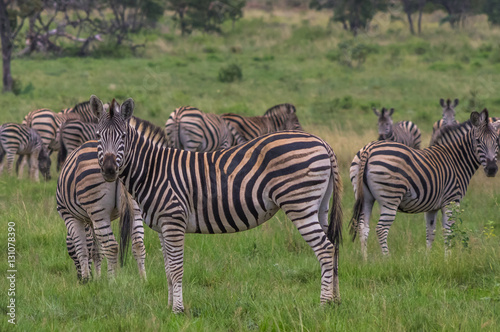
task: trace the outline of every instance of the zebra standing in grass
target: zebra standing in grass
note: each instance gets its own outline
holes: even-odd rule
[[[442,209],[446,243],[450,233],[449,228],[454,221],[449,219],[449,204],[453,202],[459,203],[464,196],[471,178],[481,164],[488,177],[495,176],[497,170],[498,132],[500,122],[490,123],[488,119],[488,112],[485,108],[482,113],[472,112],[469,122],[458,125],[442,127],[435,139],[435,145],[423,150],[412,149],[400,143],[381,141],[372,142],[360,150],[355,156],[350,169],[350,175],[356,198],[351,225],[353,240],[359,231],[360,235],[362,252],[364,260],[368,259],[366,246],[369,230],[369,221],[374,202],[378,201],[380,208],[380,219],[376,227],[376,231],[383,254],[388,254],[387,235],[398,210],[407,213],[424,213],[427,224],[427,245],[430,249],[434,238],[435,222],[438,211]]]
[[[91,106],[99,120],[97,133],[99,137],[98,158],[104,180],[113,181],[119,178],[141,207],[145,221],[151,228],[160,233],[169,288],[168,302],[176,313],[183,311],[182,288],[184,241],[185,233],[232,233],[253,228],[267,221],[281,208],[293,222],[306,242],[311,246],[321,265],[321,303],[339,301],[338,278],[338,254],[342,226],[341,199],[341,184],[336,157],[330,146],[318,137],[302,132],[285,132],[266,135],[239,146],[210,153],[195,153],[188,151],[166,148],[167,140],[163,130],[145,121],[132,117],[134,103],[130,98],[121,106],[113,100],[107,113],[103,111],[103,105],[97,97],[91,96]],[[328,225],[328,207],[332,195],[333,204]]]
[[[182,149],[195,152],[210,152],[231,147],[235,139],[228,126],[221,116],[216,114],[204,113],[195,107],[185,106],[177,109],[171,113],[165,125],[165,129],[169,142],[170,147],[178,149]]]
[[[35,181],[39,182],[39,169],[46,180],[50,180],[50,169],[51,161],[47,150],[43,145],[40,135],[33,129],[23,125],[12,123],[7,123],[0,126],[0,173],[2,173],[5,162],[3,159],[6,155],[8,173],[13,173],[13,165],[16,154],[23,156],[28,156],[30,165],[30,178]],[[18,178],[22,178],[24,167],[27,162],[22,162]]]
[[[442,108],[442,118],[438,121],[434,123],[433,128],[432,138],[430,144],[430,145],[434,145],[434,134],[441,128],[445,126],[460,124],[455,118],[455,113],[456,115],[455,108],[459,103],[459,99],[455,99],[452,104],[450,99],[445,100],[440,98],[440,104]]]
[[[418,127],[412,121],[403,121],[393,124],[392,115],[394,112],[394,107],[389,110],[383,107],[380,112],[375,108],[373,108],[373,112],[378,118],[378,128],[379,136],[378,140],[398,142],[406,145],[412,148],[419,149],[421,142],[421,133]]]
[[[232,128],[230,129],[236,131],[238,140],[236,144],[248,141],[263,135],[275,132],[290,130],[303,130],[296,115],[296,110],[294,105],[290,104],[279,104],[267,110],[263,116],[251,117],[244,117],[240,115],[228,113],[221,116]]]
[[[74,150],[85,142],[87,141],[96,139],[96,135],[95,133],[97,125],[94,123],[83,122],[79,120],[72,120],[70,121],[65,121],[61,126],[58,131],[58,135],[57,139],[60,147],[58,153],[58,170],[62,167],[68,155]]]
[[[90,257],[94,257],[97,276],[100,276],[100,254],[91,254],[96,250],[103,253],[108,262],[108,274],[113,275],[117,264],[119,248],[111,229],[111,221],[120,216],[122,235],[120,246],[120,257],[124,257],[131,230],[133,254],[138,264],[140,275],[145,278],[146,274],[144,264],[145,258],[144,235],[141,212],[136,202],[132,200],[130,196],[119,181],[111,182],[104,181],[97,159],[97,141],[89,141],[78,148],[69,156],[60,173],[56,191],[57,209],[67,228],[67,249],[76,266],[78,278],[86,282],[88,275],[85,271],[90,270]],[[101,248],[93,247],[93,233]],[[132,214],[135,218],[130,225]]]

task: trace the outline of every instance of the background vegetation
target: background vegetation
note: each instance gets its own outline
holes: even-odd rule
[[[362,262],[358,241],[353,243],[346,237],[341,251],[340,274],[342,306],[319,307],[320,269],[314,255],[282,212],[258,229],[231,235],[187,235],[184,285],[185,315],[174,316],[167,308],[167,285],[158,238],[153,231],[146,229],[148,281],[140,281],[135,263],[131,257],[112,281],[105,277],[80,286],[65,246],[66,229],[55,208],[56,179],[36,184],[2,175],[0,179],[0,241],[0,271],[7,271],[6,242],[7,222],[16,221],[17,279],[17,320],[20,330],[202,330],[282,330],[286,331],[379,330],[498,330],[500,326],[500,276],[499,220],[500,180],[486,178],[481,169],[473,179],[469,191],[457,213],[463,222],[457,224],[457,237],[451,258],[445,259],[440,229],[432,251],[426,252],[424,215],[398,215],[389,235],[390,257],[382,257],[373,229],[369,241],[369,262]],[[357,150],[377,136],[372,106],[395,107],[394,120],[412,119],[422,130],[424,143],[429,142],[432,123],[441,117],[439,98],[460,98],[457,119],[466,120],[473,109],[489,108],[492,116],[499,116],[500,29],[490,26],[486,16],[469,16],[465,25],[454,29],[440,23],[447,14],[439,11],[423,15],[421,36],[411,36],[404,11],[376,13],[367,31],[354,35],[330,22],[331,11],[294,10],[277,8],[270,12],[259,9],[246,9],[242,20],[221,24],[222,35],[193,31],[190,36],[182,36],[176,21],[165,15],[154,27],[129,35],[134,43],[147,45],[134,51],[112,42],[99,43],[89,57],[33,53],[30,57],[15,58],[11,65],[18,84],[18,94],[1,94],[0,122],[20,122],[27,112],[43,107],[59,110],[96,95],[106,100],[133,97],[136,102],[136,115],[163,126],[170,112],[181,105],[193,105],[207,112],[235,112],[247,115],[260,115],[268,108],[283,101],[295,104],[303,128],[328,140],[338,155],[345,187],[343,201],[346,225],[354,202],[348,175],[349,164]],[[7,330],[7,280],[3,276],[0,280],[1,306],[0,330]]]

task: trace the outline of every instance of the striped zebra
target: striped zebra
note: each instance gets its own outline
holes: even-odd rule
[[[341,185],[336,156],[329,145],[315,136],[301,132],[285,132],[266,135],[238,146],[209,153],[195,153],[188,151],[167,148],[167,139],[162,129],[132,116],[134,105],[132,98],[120,105],[113,99],[108,113],[103,111],[102,103],[97,97],[91,96],[91,106],[99,120],[97,133],[99,138],[98,159],[104,179],[115,182],[118,177],[141,207],[146,223],[154,230],[159,232],[163,250],[169,292],[168,303],[176,314],[183,311],[182,288],[184,241],[185,233],[232,233],[253,228],[267,221],[281,208],[293,222],[306,242],[311,246],[321,266],[321,303],[340,300],[338,285],[338,252],[341,239],[342,216],[341,207]],[[328,222],[329,196],[333,196],[332,211]]]
[[[455,118],[455,113],[456,115],[455,108],[459,103],[459,99],[455,99],[452,104],[450,99],[445,100],[440,98],[440,104],[442,108],[442,118],[438,121],[434,123],[433,127],[432,138],[429,145],[433,145],[434,135],[438,130],[444,126],[460,124]]]
[[[68,155],[74,150],[81,145],[87,141],[96,139],[95,131],[97,125],[94,123],[83,122],[79,120],[72,120],[70,121],[65,121],[61,126],[58,131],[57,138],[60,147],[58,153],[58,170],[62,167]]]
[[[165,125],[165,129],[169,142],[170,147],[178,149],[182,149],[195,152],[210,152],[222,149],[227,149],[233,145],[233,135],[225,122],[220,115],[203,112],[196,108],[188,106],[177,108],[177,109],[171,113]]]
[[[144,235],[141,212],[137,204],[123,188],[123,186],[119,181],[111,182],[104,181],[97,159],[97,141],[89,141],[72,152],[63,167],[58,179],[56,195],[57,209],[67,228],[67,249],[76,266],[78,278],[85,282],[90,274],[90,260],[93,255],[97,274],[99,278],[101,250],[108,262],[108,274],[113,276],[118,260],[118,251],[123,259],[131,230],[132,250],[142,277],[146,277],[144,264],[145,258]],[[119,247],[111,228],[111,221],[120,217],[122,237]],[[94,237],[100,246],[94,246]],[[134,220],[130,221],[133,214]]]
[[[13,174],[13,165],[16,154],[23,156],[28,156],[29,162],[29,173],[31,179],[37,182],[39,181],[39,170],[47,181],[50,179],[50,171],[51,161],[47,150],[43,145],[40,135],[33,129],[23,125],[12,123],[7,123],[0,126],[0,174],[2,173],[5,163],[3,159],[6,155],[7,169],[9,173]],[[22,179],[26,159],[21,165],[18,178]]]
[[[384,141],[391,141],[404,144],[412,148],[419,149],[421,142],[421,133],[417,125],[410,121],[403,121],[393,124],[392,115],[394,112],[394,107],[389,110],[383,107],[380,112],[375,108],[373,108],[373,112],[378,118],[378,128],[379,136],[378,140]]]
[[[236,131],[238,140],[236,144],[246,142],[263,135],[275,132],[290,130],[303,130],[296,115],[296,109],[294,105],[290,104],[279,104],[267,110],[263,116],[249,117],[245,117],[240,115],[228,113],[222,115],[222,117],[232,128],[230,129]]]
[[[80,103],[71,108],[67,108],[60,111],[59,114],[78,114],[80,120],[84,122],[95,123],[97,123],[97,120],[94,115],[90,108],[90,105],[88,101],[87,101]]]
[[[485,108],[482,113],[472,112],[470,121],[458,125],[442,127],[439,131],[440,135],[436,138],[434,146],[421,150],[409,148],[401,143],[381,141],[372,142],[360,150],[355,156],[350,169],[350,175],[356,198],[350,227],[354,239],[359,231],[363,258],[367,259],[367,240],[369,232],[369,222],[374,201],[378,201],[380,208],[380,217],[376,230],[383,254],[388,254],[387,237],[389,229],[395,218],[397,210],[407,213],[424,213],[427,224],[427,245],[429,249],[434,239],[435,222],[438,211],[442,209],[445,243],[448,243],[449,230],[454,221],[450,219],[449,204],[453,202],[459,203],[464,196],[471,178],[481,164],[487,176],[495,176],[497,170],[498,132],[500,121],[492,124],[488,120],[488,112]]]

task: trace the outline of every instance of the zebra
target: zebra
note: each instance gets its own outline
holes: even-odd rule
[[[67,249],[76,266],[78,279],[84,282],[88,279],[84,271],[90,268],[90,258],[94,257],[96,273],[100,277],[100,247],[94,247],[94,237],[101,245],[103,254],[108,259],[108,274],[113,276],[118,259],[118,245],[111,229],[111,221],[120,216],[122,235],[120,246],[120,256],[123,260],[130,233],[130,227],[132,227],[132,250],[142,277],[146,279],[145,262],[144,232],[142,221],[141,211],[136,202],[132,200],[130,196],[119,181],[111,182],[104,181],[97,159],[97,141],[89,141],[73,151],[64,165],[58,178],[56,196],[57,210],[67,227]],[[135,216],[131,226],[131,215]]]
[[[58,131],[57,138],[60,147],[58,153],[58,170],[62,167],[68,155],[75,149],[87,141],[96,139],[95,131],[96,129],[96,124],[94,123],[83,122],[79,120],[70,120],[72,121],[67,121],[62,124]]]
[[[7,123],[0,126],[0,174],[2,173],[5,162],[3,159],[6,155],[7,165],[7,169],[9,173],[13,174],[13,164],[16,154],[23,156],[28,156],[30,165],[29,172],[31,179],[37,182],[39,181],[39,170],[46,180],[50,180],[50,171],[51,161],[47,150],[43,145],[40,135],[33,129],[26,126],[14,123]],[[20,166],[19,177],[21,180],[26,162],[22,162]]]
[[[306,242],[311,246],[321,265],[321,303],[341,301],[338,286],[338,255],[342,223],[341,194],[342,189],[336,156],[330,146],[318,137],[302,132],[291,131],[269,134],[232,148],[208,153],[200,153],[168,148],[164,130],[145,121],[132,116],[134,105],[133,99],[126,100],[121,106],[113,99],[108,112],[104,112],[101,101],[95,96],[90,97],[91,106],[99,120],[97,133],[98,137],[98,159],[104,179],[110,182],[119,178],[140,206],[146,223],[160,234],[168,283],[168,303],[176,314],[183,311],[182,288],[184,244],[185,233],[232,233],[253,228],[267,221],[281,208],[293,222]],[[328,209],[331,195],[333,199],[332,208],[328,224]]]
[[[482,164],[488,178],[496,175],[498,168],[496,164],[498,147],[498,132],[500,121],[493,123],[488,122],[488,112],[485,108],[481,113],[472,112],[469,121],[459,125],[447,126],[440,129],[434,146],[421,150],[410,148],[397,142],[376,141],[368,144],[356,154],[350,168],[350,176],[356,199],[350,224],[353,241],[359,231],[363,258],[367,259],[367,240],[369,232],[369,221],[374,202],[378,201],[380,208],[380,219],[376,227],[376,231],[383,254],[388,254],[387,237],[389,229],[395,218],[397,210],[407,213],[419,213],[424,212],[427,225],[427,246],[430,250],[434,238],[435,222],[438,211],[442,209],[445,245],[448,241],[451,223],[449,204],[453,202],[459,203],[465,194],[471,177]]]
[[[440,100],[440,104],[442,108],[442,119],[441,119],[433,124],[433,128],[432,137],[430,142],[430,146],[434,144],[434,135],[438,130],[444,126],[460,124],[455,118],[455,108],[459,103],[459,99],[455,99],[452,104],[450,99],[445,100],[441,98]]]
[[[170,147],[178,149],[182,149],[195,152],[210,152],[222,149],[226,149],[232,146],[235,139],[228,126],[219,114],[204,113],[195,107],[185,106],[177,109],[171,113],[166,123],[165,128],[166,133],[169,140]]]
[[[60,111],[59,114],[78,114],[81,121],[86,122],[93,123],[97,123],[97,120],[92,112],[90,108],[90,105],[88,101],[87,101],[76,104],[73,108],[67,108]]]
[[[222,115],[222,117],[230,126],[231,131],[236,133],[236,141],[232,144],[234,145],[243,143],[263,135],[275,132],[290,130],[303,130],[296,115],[296,109],[294,105],[286,103],[274,106],[267,110],[263,116],[249,117],[245,117],[237,114],[227,113]]]
[[[410,121],[404,121],[398,122],[393,126],[392,114],[394,113],[394,107],[389,110],[383,107],[380,112],[375,108],[373,108],[373,112],[378,118],[378,128],[379,136],[378,140],[398,142],[406,145],[412,148],[419,149],[421,142],[421,133],[417,125]]]

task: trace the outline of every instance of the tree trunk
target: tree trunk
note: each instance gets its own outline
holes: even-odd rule
[[[418,33],[420,36],[421,32],[421,25],[422,15],[423,7],[422,5],[419,9],[418,24]]]
[[[12,47],[10,23],[7,10],[7,7],[4,0],[0,0],[0,34],[2,49],[3,71],[3,91],[8,92],[12,91],[13,82],[11,72],[11,63]]]

